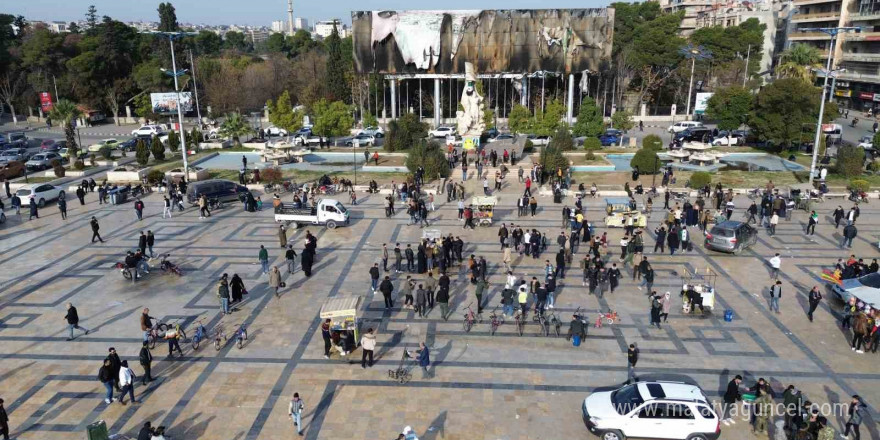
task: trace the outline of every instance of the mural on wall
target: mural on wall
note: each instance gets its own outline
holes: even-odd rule
[[[541,71],[570,73],[598,69],[600,61],[610,57],[613,33],[614,9],[602,9],[490,10],[454,11],[352,11],[352,27],[355,65],[359,73],[375,72],[396,74],[417,73],[464,74],[466,62],[473,63],[475,70],[481,74],[534,72]]]

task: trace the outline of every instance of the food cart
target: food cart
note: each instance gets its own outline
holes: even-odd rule
[[[438,229],[423,229],[422,235],[422,239],[431,241],[442,240],[442,232]]]
[[[624,227],[628,216],[633,216],[633,226],[643,228],[647,226],[647,217],[641,212],[637,210],[631,210],[629,205],[630,201],[627,197],[610,197],[605,199],[606,203],[606,212],[605,225],[609,227]]]
[[[354,335],[355,346],[359,345],[361,320],[360,313],[360,307],[363,300],[363,296],[346,297],[330,298],[325,301],[320,310],[320,316],[321,320],[330,319],[330,324],[331,330],[341,332],[350,332]]]
[[[811,209],[811,201],[821,201],[822,199],[821,195],[818,190],[814,189],[811,184],[803,183],[801,184],[796,184],[788,185],[788,192],[786,200],[787,208],[803,209],[805,211],[809,212]]]
[[[682,282],[682,289],[680,295],[683,301],[682,306],[683,313],[694,313],[698,307],[702,313],[711,312],[715,309],[715,299],[716,293],[715,286],[718,274],[708,267],[702,272],[697,271],[693,272],[685,271],[681,278]]]
[[[491,196],[475,196],[472,200],[471,206],[474,211],[474,218],[478,225],[491,226],[494,212],[494,207],[497,205],[498,201],[497,197]]]

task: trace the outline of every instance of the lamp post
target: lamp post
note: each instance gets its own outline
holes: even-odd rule
[[[185,137],[185,132],[183,122],[183,112],[181,104],[180,93],[177,77],[184,75],[187,71],[186,69],[178,71],[176,67],[176,61],[173,43],[175,39],[180,39],[192,33],[178,32],[155,32],[155,34],[168,38],[170,44],[172,63],[172,72],[165,69],[160,69],[165,73],[174,78],[175,91],[177,100],[177,108],[179,128],[184,174],[184,180],[188,180],[188,172],[187,151]]]
[[[712,59],[712,55],[710,51],[700,46],[695,46],[689,44],[679,49],[679,53],[683,55],[686,59],[690,59],[692,63],[690,75],[688,97],[686,107],[686,117],[690,117],[691,104],[691,100],[695,67],[695,62],[698,60]]]
[[[802,32],[819,32],[824,33],[830,36],[829,56],[826,62],[825,72],[822,89],[819,113],[817,121],[813,147],[813,151],[809,177],[809,183],[812,184],[814,180],[821,134],[821,129],[824,112],[826,93],[828,85],[828,79],[830,75],[836,37],[840,33],[859,31],[861,27],[834,27],[830,28],[804,28],[798,29]]]

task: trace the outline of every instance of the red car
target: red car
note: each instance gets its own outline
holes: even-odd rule
[[[44,139],[41,143],[40,148],[44,151],[56,151],[60,149],[60,147],[56,141],[52,139]]]

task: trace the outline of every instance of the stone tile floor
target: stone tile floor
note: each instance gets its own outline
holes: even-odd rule
[[[578,306],[594,317],[597,310],[612,308],[622,314],[620,323],[596,329],[578,349],[561,338],[540,337],[532,324],[520,338],[509,321],[492,337],[487,322],[463,333],[460,318],[473,293],[464,273],[453,271],[453,314],[449,323],[439,319],[439,311],[420,319],[411,310],[384,310],[381,297],[370,295],[368,268],[381,258],[381,243],[416,243],[422,233],[403,212],[388,220],[377,197],[366,198],[352,209],[352,226],[329,231],[313,226],[288,234],[299,251],[307,228],[319,236],[319,254],[311,280],[299,272],[285,276],[288,287],[275,299],[257,265],[258,245],[267,245],[273,264],[284,266],[271,211],[247,213],[230,206],[201,221],[194,210],[162,220],[160,196],[148,196],[145,220],[137,221],[131,206],[100,206],[91,193],[85,206],[70,202],[69,219],[63,222],[55,207],[47,207],[35,221],[12,217],[0,229],[0,395],[5,399],[14,439],[79,439],[90,422],[104,419],[112,432],[134,434],[144,421],[167,426],[175,439],[233,439],[288,438],[295,434],[286,407],[294,391],[305,398],[304,436],[308,439],[391,439],[408,424],[424,439],[542,439],[589,438],[580,417],[580,403],[593,389],[619,384],[626,376],[625,346],[637,341],[643,354],[637,369],[640,375],[696,381],[716,401],[733,374],[744,374],[747,384],[765,376],[780,395],[786,385],[795,383],[813,402],[840,402],[859,392],[872,407],[880,402],[878,356],[849,351],[848,334],[837,327],[840,304],[832,298],[823,303],[812,324],[806,318],[806,295],[821,268],[850,253],[837,248],[840,238],[825,216],[814,238],[801,234],[806,217],[799,211],[771,237],[762,232],[757,246],[737,256],[701,250],[674,256],[648,254],[658,274],[654,288],[677,295],[684,270],[718,272],[719,309],[733,309],[736,319],[724,323],[720,310],[708,318],[683,316],[677,303],[662,331],[648,326],[648,303],[627,269],[620,289],[600,299],[588,294],[574,268],[558,290],[557,309],[565,323]],[[141,373],[137,360],[141,337],[137,316],[147,306],[153,316],[186,324],[204,317],[208,328],[246,323],[251,338],[241,351],[231,343],[218,351],[206,344],[196,351],[183,343],[185,356],[166,360],[166,347],[156,346],[153,373],[159,380],[134,389],[140,405],[105,405],[96,372],[111,345]],[[361,370],[359,350],[345,358],[324,359],[317,315],[326,297],[364,295],[364,325],[378,328],[377,366]],[[467,254],[486,255],[492,276],[487,312],[499,304],[503,279],[496,227],[462,231],[454,204],[438,203],[431,227],[463,236]],[[186,273],[182,278],[155,272],[133,285],[110,266],[136,245],[140,230],[152,230],[156,236],[156,252],[170,252]],[[512,189],[501,195],[498,223],[511,222],[542,230],[554,238],[559,233],[559,206],[544,197],[538,217],[516,218]],[[389,380],[387,370],[398,367],[404,349],[413,349],[423,340],[432,348],[433,366],[425,379],[417,368],[407,386]],[[215,295],[215,280],[223,273],[239,273],[250,293],[237,312],[222,318]],[[878,209],[869,204],[863,207],[853,254],[868,258],[877,257]],[[765,292],[770,280],[765,260],[778,250],[783,256],[783,314],[769,313]],[[66,342],[65,303],[73,301],[89,334]],[[539,259],[515,258],[517,276],[540,276],[544,259],[554,259],[555,244]],[[721,428],[723,439],[752,438],[746,423]],[[98,217],[106,244],[90,244],[89,218]],[[588,200],[588,216],[603,232],[601,200]],[[864,438],[880,438],[875,423],[862,427]],[[610,243],[618,243],[622,230],[609,230]],[[838,203],[825,203],[820,212],[827,215]],[[831,417],[835,427],[842,427],[842,417]],[[649,230],[661,219],[655,213]]]

